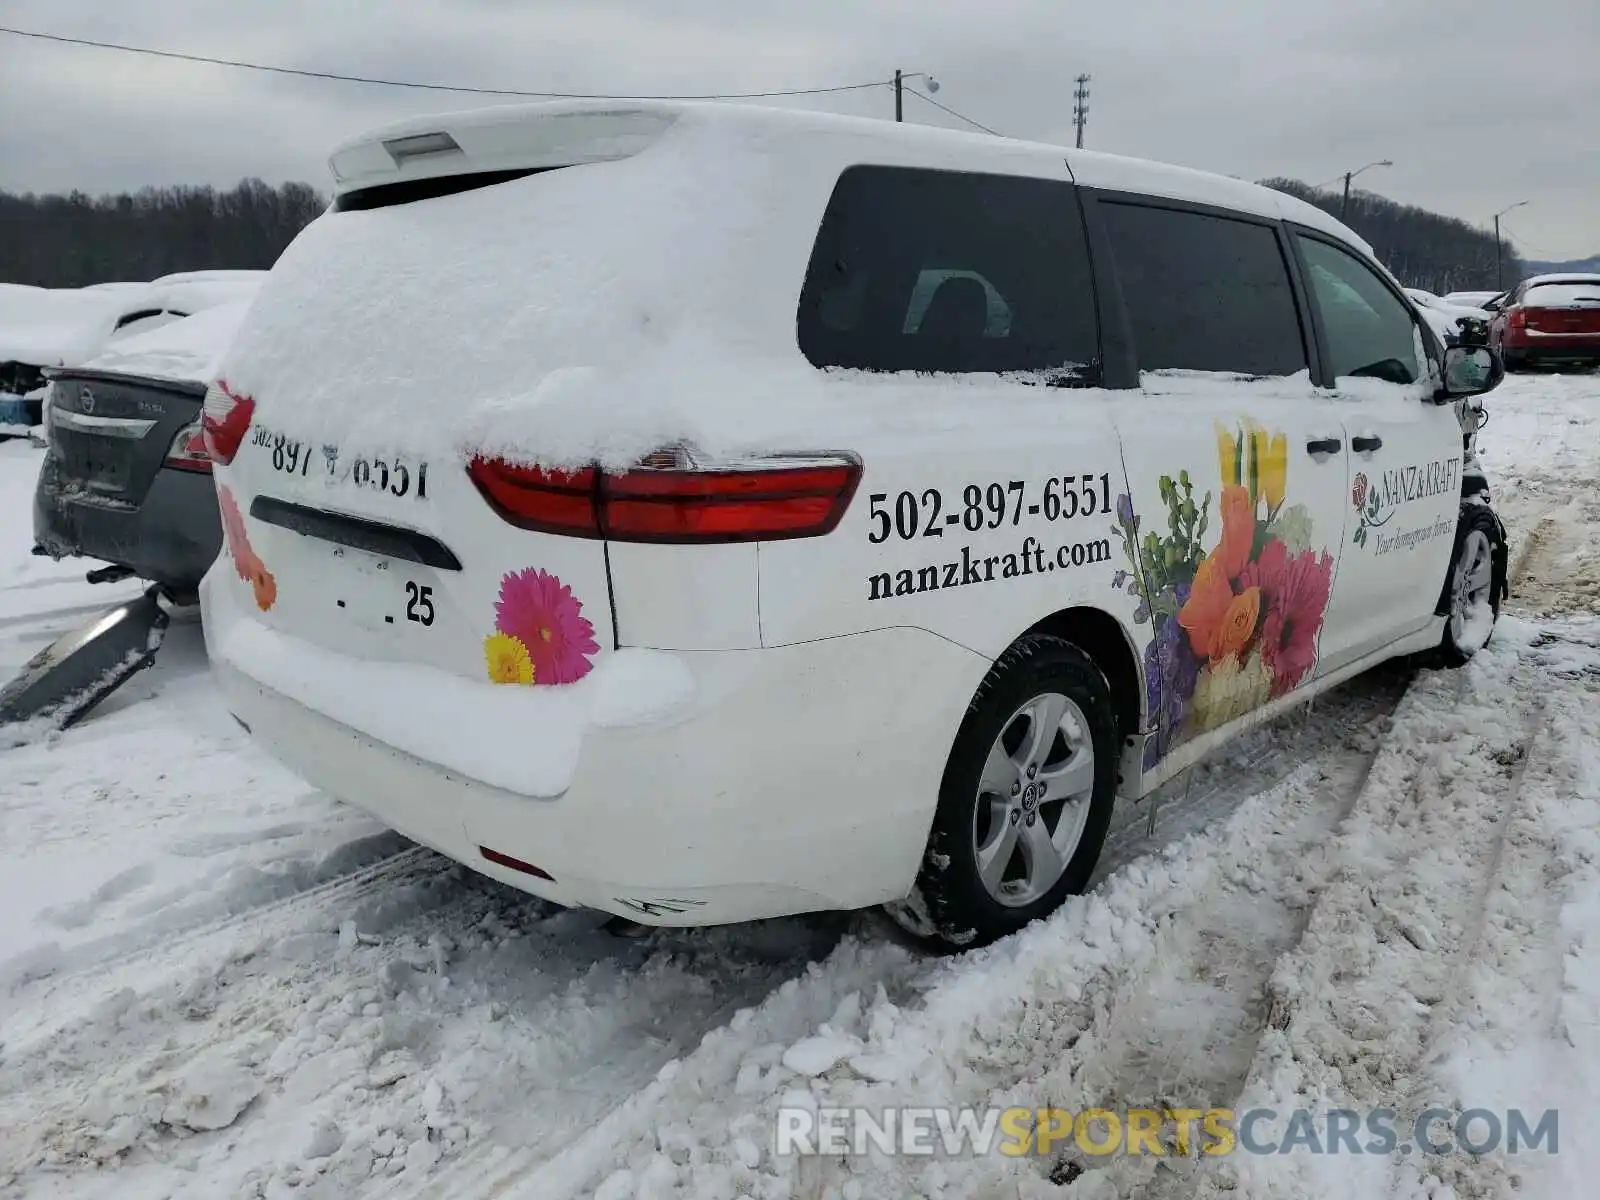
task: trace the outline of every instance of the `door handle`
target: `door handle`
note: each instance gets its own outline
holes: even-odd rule
[[[1351,449],[1357,453],[1370,453],[1381,448],[1383,444],[1381,437],[1372,435],[1356,436],[1351,439]]]
[[[1306,451],[1312,455],[1329,455],[1337,453],[1342,447],[1342,440],[1335,438],[1327,438],[1323,439],[1314,439],[1306,441]]]

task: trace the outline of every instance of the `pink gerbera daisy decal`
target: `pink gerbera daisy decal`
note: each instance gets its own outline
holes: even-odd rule
[[[526,647],[532,663],[534,684],[556,684],[576,682],[592,669],[590,657],[599,651],[591,622],[582,615],[582,605],[570,588],[544,569],[529,568],[504,575],[496,607],[496,622],[498,631],[516,638]]]

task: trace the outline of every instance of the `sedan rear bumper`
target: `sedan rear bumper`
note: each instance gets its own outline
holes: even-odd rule
[[[187,590],[195,588],[220,551],[222,534],[213,481],[209,474],[166,468],[159,470],[142,502],[136,505],[64,488],[51,458],[47,457],[35,491],[34,532],[35,542],[54,558],[81,556],[127,567],[141,578]]]

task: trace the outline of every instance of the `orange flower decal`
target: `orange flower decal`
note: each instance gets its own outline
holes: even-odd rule
[[[275,602],[277,595],[275,579],[257,558],[252,565],[250,580],[255,599],[259,609],[264,612],[270,610]]]
[[[277,597],[276,580],[250,545],[242,514],[230,490],[219,483],[217,489],[220,513],[225,536],[225,544],[234,561],[235,571],[240,580],[250,583],[257,607],[264,612],[272,609]]]
[[[1236,580],[1250,560],[1256,533],[1256,507],[1244,485],[1225,485],[1222,490],[1219,508],[1222,522],[1221,540],[1211,556],[1218,559],[1228,581]]]
[[[1214,660],[1224,657],[1220,647],[1223,626],[1234,600],[1231,584],[1218,554],[1214,553],[1202,560],[1194,578],[1188,598],[1177,614],[1177,620],[1188,634],[1190,643],[1200,658]]]
[[[1254,635],[1261,612],[1261,591],[1259,587],[1249,587],[1233,598],[1226,611],[1217,634],[1217,657],[1242,654]]]

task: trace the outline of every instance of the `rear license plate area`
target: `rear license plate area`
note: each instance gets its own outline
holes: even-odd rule
[[[350,624],[374,634],[424,633],[436,627],[439,616],[433,573],[429,568],[410,561],[377,557],[360,550],[330,547],[323,591],[326,605]]]
[[[126,490],[131,474],[131,465],[126,451],[122,446],[108,445],[104,439],[92,437],[62,437],[58,434],[61,452],[60,457],[60,472],[66,480],[80,484],[85,489],[100,492],[119,493]]]

